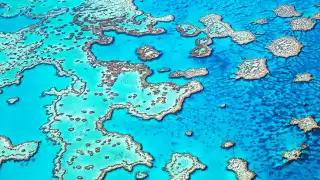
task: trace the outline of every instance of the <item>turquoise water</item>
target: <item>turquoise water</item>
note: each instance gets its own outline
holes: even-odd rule
[[[0,17],[0,24],[1,24],[0,28],[0,32],[14,32],[18,31],[23,28],[27,27],[33,24],[35,24],[40,21],[37,19],[27,18],[29,17],[23,16],[15,16],[17,17],[8,18]]]
[[[23,161],[19,162],[10,161],[1,166],[0,173],[0,179],[10,179],[14,180],[23,179],[27,180],[40,179],[47,180],[52,179],[53,159],[58,151],[58,147],[53,145],[42,132],[40,128],[47,120],[47,116],[43,106],[51,103],[54,99],[54,97],[46,96],[42,97],[42,92],[51,88],[52,87],[59,89],[65,88],[68,83],[70,83],[70,79],[56,76],[56,70],[51,66],[42,65],[30,70],[23,72],[23,76],[20,86],[13,85],[9,87],[3,88],[3,94],[0,95],[0,107],[2,116],[0,120],[1,124],[0,129],[1,134],[10,138],[13,144],[19,144],[28,141],[41,141],[40,148],[37,154],[28,161],[27,162]],[[20,100],[15,105],[7,105],[6,100],[12,97],[19,97]]]
[[[160,73],[156,71],[166,66],[173,71],[206,66],[209,72],[207,76],[196,78],[203,85],[204,90],[191,96],[184,101],[181,111],[166,116],[160,121],[154,119],[146,120],[128,113],[126,109],[115,110],[111,118],[102,124],[107,131],[131,135],[136,143],[140,143],[144,152],[150,153],[154,159],[152,168],[141,165],[136,165],[130,173],[122,168],[108,172],[104,179],[110,180],[125,179],[134,179],[136,171],[146,171],[149,175],[148,179],[155,180],[169,179],[169,174],[164,169],[173,152],[190,153],[208,167],[205,171],[197,171],[190,176],[193,180],[216,179],[227,180],[236,179],[235,173],[226,170],[228,160],[233,157],[244,158],[249,164],[249,169],[257,174],[256,179],[266,180],[299,179],[309,179],[320,178],[319,164],[320,160],[320,133],[318,129],[306,134],[295,126],[288,125],[292,117],[300,118],[311,115],[319,122],[320,114],[319,84],[320,70],[319,56],[320,50],[320,30],[319,21],[311,31],[303,32],[292,32],[287,19],[276,17],[272,10],[282,4],[290,4],[295,6],[298,12],[303,12],[304,17],[311,16],[320,10],[315,0],[299,1],[295,0],[289,1],[217,1],[201,0],[197,1],[183,0],[165,0],[159,1],[151,0],[133,1],[139,9],[156,17],[171,14],[176,18],[171,22],[160,22],[154,26],[166,29],[165,34],[137,36],[107,30],[103,35],[115,37],[113,43],[108,45],[94,44],[90,49],[97,59],[106,62],[116,60],[146,64],[154,73],[146,79],[149,83],[172,82],[182,85],[190,81],[183,79],[169,79],[169,73]],[[15,145],[32,140],[41,141],[39,152],[28,161],[10,161],[1,165],[0,172],[0,180],[33,179],[45,180],[53,178],[54,159],[59,150],[59,146],[53,144],[39,128],[48,121],[48,116],[43,106],[50,104],[55,100],[56,96],[41,96],[42,92],[54,87],[60,90],[66,88],[71,82],[71,78],[57,77],[54,66],[40,65],[24,72],[21,84],[2,88],[3,92],[0,96],[0,134],[9,137]],[[210,47],[214,49],[211,56],[204,58],[192,58],[189,53],[195,46],[195,40],[206,35],[202,33],[196,37],[182,37],[176,30],[177,24],[190,23],[199,27],[204,27],[197,19],[210,13],[220,14],[224,21],[231,24],[234,29],[250,31],[256,35],[257,40],[247,45],[238,45],[229,38],[214,39]],[[261,58],[267,58],[267,64],[270,74],[260,80],[250,81],[234,79],[237,67],[244,59]],[[297,56],[286,59],[273,56],[266,48],[272,40],[284,36],[293,36],[304,45],[301,53]],[[69,51],[58,54],[60,58],[73,59],[64,64],[76,72],[75,74],[88,81],[92,91],[96,89],[100,92],[96,86],[100,74],[91,69],[86,71],[87,65],[74,63],[75,54]],[[15,32],[39,21],[21,16],[9,18],[0,18],[0,32]],[[163,54],[160,58],[149,62],[142,62],[134,51],[142,45],[152,45]],[[306,142],[309,147],[299,160],[286,164],[281,156],[285,150],[300,148],[302,142]],[[97,112],[106,112],[105,105],[97,98],[81,104],[74,95],[74,107],[65,106],[72,112],[91,104],[95,105]],[[119,75],[119,83],[115,83],[112,89],[120,94],[126,94],[136,88],[130,83],[135,82],[136,75],[128,77],[134,80],[127,84],[122,84],[124,77]],[[309,83],[292,83],[297,73],[311,73],[315,79]],[[250,23],[263,16],[273,20],[265,25],[254,25]],[[225,140],[233,140],[237,145],[228,151],[220,147]],[[9,106],[5,101],[11,97],[20,97],[19,102]],[[71,139],[75,134],[65,131],[66,137]],[[193,136],[189,137],[184,134],[188,130],[193,131]],[[220,104],[227,104],[227,108],[220,108]],[[76,58],[85,58],[79,53]],[[55,37],[56,44],[61,40]],[[61,125],[64,129],[68,126]]]

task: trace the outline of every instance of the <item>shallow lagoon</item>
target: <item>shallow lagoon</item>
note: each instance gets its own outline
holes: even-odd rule
[[[70,79],[56,76],[56,69],[51,66],[41,65],[31,70],[25,71],[23,75],[24,75],[19,86],[14,85],[4,88],[3,87],[3,92],[0,96],[0,107],[2,116],[0,120],[1,124],[0,129],[1,134],[10,138],[13,144],[17,144],[29,141],[42,141],[38,153],[27,162],[23,161],[18,162],[10,161],[2,165],[0,171],[0,179],[10,179],[15,180],[22,179],[29,180],[40,179],[47,180],[52,179],[53,159],[58,151],[58,147],[53,145],[42,132],[40,128],[47,120],[47,116],[44,108],[42,107],[54,101],[55,97],[46,96],[42,97],[42,92],[51,88],[52,87],[59,89],[65,88],[68,83],[70,83]],[[15,104],[11,105],[7,104],[6,100],[12,97],[19,97],[19,101]]]

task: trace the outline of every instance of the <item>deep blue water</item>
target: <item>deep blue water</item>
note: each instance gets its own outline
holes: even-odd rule
[[[226,170],[228,158],[237,157],[243,158],[249,162],[249,169],[257,174],[257,179],[269,180],[288,179],[309,179],[320,178],[319,164],[320,160],[320,131],[316,130],[306,135],[295,126],[288,126],[291,118],[312,115],[318,120],[320,116],[319,82],[320,72],[319,54],[320,50],[320,27],[318,23],[313,30],[306,32],[291,32],[287,19],[277,18],[271,10],[282,4],[292,4],[307,17],[320,10],[313,6],[318,2],[313,0],[301,1],[215,1],[166,0],[160,1],[150,0],[134,1],[139,9],[157,16],[172,14],[176,16],[173,23],[161,23],[157,24],[168,31],[164,35],[136,37],[110,32],[105,33],[115,37],[114,43],[107,46],[94,45],[92,50],[98,59],[106,61],[115,60],[123,60],[142,64],[135,53],[135,49],[142,45],[152,45],[164,54],[159,59],[144,63],[156,72],[148,78],[149,82],[173,81],[183,85],[187,80],[168,79],[168,73],[159,74],[155,71],[165,66],[177,71],[193,67],[207,67],[210,75],[196,79],[202,83],[205,89],[186,100],[181,111],[176,114],[166,116],[162,121],[150,120],[146,121],[130,115],[124,110],[116,110],[111,120],[104,123],[108,131],[132,135],[136,141],[143,145],[143,150],[151,153],[155,160],[153,169],[140,166],[135,167],[133,172],[128,172],[121,169],[108,173],[106,179],[133,179],[136,171],[148,171],[151,180],[168,179],[168,173],[162,170],[173,152],[188,152],[198,157],[200,161],[208,166],[207,171],[198,171],[191,175],[193,180],[214,179],[235,179],[234,173]],[[39,152],[28,162],[7,162],[0,168],[0,180],[29,179],[51,179],[53,166],[52,161],[58,148],[48,141],[38,128],[48,120],[43,106],[50,103],[55,97],[40,97],[42,91],[54,86],[60,89],[66,86],[71,80],[55,76],[54,67],[41,66],[25,72],[21,85],[4,88],[4,93],[0,95],[1,122],[0,134],[10,137],[14,143],[35,140],[42,141]],[[257,40],[250,44],[242,46],[236,44],[229,38],[215,39],[211,46],[214,50],[210,57],[198,59],[189,57],[189,52],[195,45],[195,40],[204,34],[191,38],[181,37],[175,29],[177,24],[188,22],[203,27],[197,20],[208,13],[215,13],[220,15],[237,30],[249,30],[255,33],[265,33],[257,36]],[[242,60],[259,57],[266,57],[270,74],[263,79],[254,81],[234,80],[234,73]],[[286,35],[295,36],[305,46],[299,56],[286,59],[273,57],[265,47],[274,39]],[[310,148],[306,150],[300,160],[284,165],[281,155],[283,151],[299,147],[305,140]],[[7,24],[0,27],[1,32],[14,32],[36,21],[19,17],[21,23],[16,23],[10,19],[0,19],[0,24]],[[312,73],[315,80],[307,84],[292,84],[295,74],[305,72]],[[268,25],[256,26],[249,24],[261,17],[275,18]],[[233,140],[236,144],[235,148],[228,150],[221,149],[220,146],[224,140]],[[20,101],[12,106],[8,106],[5,101],[12,96],[20,96]],[[193,130],[194,136],[188,137],[184,134],[186,130]],[[227,104],[227,108],[221,109],[219,104]],[[20,173],[14,173],[18,168]]]

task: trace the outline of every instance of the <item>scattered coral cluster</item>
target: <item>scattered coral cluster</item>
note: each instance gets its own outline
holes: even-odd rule
[[[204,28],[200,28],[188,23],[186,24],[179,24],[176,29],[180,32],[181,36],[190,37],[197,36],[201,31],[207,35],[207,38],[203,38],[197,39],[196,43],[196,47],[191,52],[191,56],[198,57],[205,57],[210,55],[212,50],[209,46],[212,42],[212,38],[220,38],[231,37],[233,41],[239,44],[247,44],[255,40],[256,38],[251,32],[247,31],[237,31],[232,28],[230,24],[222,21],[222,16],[215,14],[209,14],[202,17],[198,20],[206,27]]]
[[[166,172],[167,170],[170,175],[170,180],[189,180],[190,176],[194,171],[198,170],[202,170],[206,169],[206,166],[199,161],[197,157],[192,156],[191,154],[183,153],[176,153],[172,154],[170,162],[167,164],[166,165]]]
[[[149,46],[143,46],[139,47],[136,51],[139,56],[140,59],[146,61],[147,61],[158,58],[161,54],[160,52],[155,49],[153,48],[155,47]]]
[[[297,56],[300,52],[303,46],[296,38],[287,36],[286,36],[273,40],[271,44],[266,47],[266,48],[270,50],[273,55],[286,58],[293,56]]]
[[[255,178],[256,174],[252,171],[251,172],[248,168],[247,162],[243,159],[239,158],[233,158],[229,160],[228,163],[227,169],[234,172],[236,174],[237,180],[251,180]]]
[[[210,38],[200,38],[196,40],[196,46],[193,50],[192,48],[191,55],[193,57],[206,57],[210,55],[212,51],[212,48],[209,47],[210,44],[212,44],[212,39]]]
[[[268,23],[268,19],[266,18],[261,18],[256,20],[252,23],[254,24],[258,24],[260,25],[267,24]]]
[[[320,12],[319,12],[315,14],[310,18],[317,20],[320,20]]]
[[[293,160],[298,160],[300,157],[302,153],[300,150],[294,149],[293,150],[289,150],[284,152],[282,155],[283,158],[286,159],[286,162],[295,161]]]
[[[292,29],[294,31],[298,31],[298,30],[302,31],[306,31],[311,30],[314,26],[315,24],[311,18],[295,18],[290,21],[291,30]]]
[[[191,68],[184,71],[174,71],[170,73],[169,77],[172,78],[176,78],[183,77],[188,79],[201,76],[204,76],[208,74],[208,70],[205,68]]]
[[[317,123],[312,116],[308,116],[300,119],[294,118],[293,117],[290,123],[290,125],[298,125],[299,128],[305,132],[303,133],[306,133],[312,130],[312,129],[319,128],[318,124]]]
[[[309,73],[304,73],[302,74],[297,74],[295,79],[294,82],[309,82],[313,80],[313,78],[311,74]]]
[[[227,149],[234,147],[235,143],[232,141],[228,140],[224,142],[221,146],[222,148]]]
[[[19,101],[19,98],[17,97],[11,97],[13,98],[9,98],[7,101],[8,104],[10,105],[14,104]]]
[[[301,16],[303,14],[296,11],[294,6],[290,5],[280,5],[280,6],[275,9],[274,8],[274,12],[277,16],[281,17],[286,18],[297,16]]]
[[[303,150],[309,149],[308,148],[308,147],[306,143],[302,143],[300,149],[295,149],[287,150],[283,152],[282,157],[285,161],[285,163],[288,163],[292,161],[295,161],[301,158],[302,153],[303,155]]]
[[[25,142],[17,145],[13,145],[8,137],[0,136],[0,167],[4,162],[12,160],[17,161],[29,160],[33,155],[35,155],[38,150],[39,146],[40,143],[38,142],[33,141],[29,142]]]
[[[143,172],[137,171],[135,176],[136,180],[142,180],[147,178],[148,177],[148,173],[147,172]]]
[[[258,58],[256,59],[246,60],[241,63],[238,67],[240,69],[234,74],[238,75],[236,77],[236,79],[244,78],[243,79],[249,80],[253,80],[262,78],[266,76],[269,72],[269,71],[266,65],[266,59],[262,58]]]

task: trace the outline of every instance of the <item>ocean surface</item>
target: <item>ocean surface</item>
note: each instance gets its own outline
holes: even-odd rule
[[[320,29],[319,20],[311,31],[292,31],[288,22],[291,18],[278,18],[272,10],[283,4],[295,5],[297,12],[302,12],[304,17],[309,17],[320,11],[320,7],[314,6],[319,2],[315,0],[293,1],[223,0],[160,0],[136,0],[132,2],[142,11],[156,17],[172,14],[176,18],[171,22],[160,22],[154,27],[163,27],[167,32],[163,34],[138,36],[112,31],[104,31],[105,35],[114,37],[114,41],[109,45],[95,44],[91,47],[92,54],[99,60],[107,62],[114,60],[126,61],[132,63],[143,63],[154,72],[146,80],[151,83],[172,82],[181,85],[191,81],[183,78],[175,79],[169,78],[169,73],[160,73],[156,71],[166,66],[172,71],[206,67],[210,73],[206,76],[193,78],[201,83],[204,89],[186,99],[183,103],[181,111],[166,115],[161,121],[154,119],[146,120],[131,114],[125,109],[115,110],[111,118],[103,123],[104,128],[109,131],[132,136],[134,140],[142,145],[143,151],[151,154],[154,159],[152,168],[141,165],[136,165],[130,173],[122,168],[108,172],[104,179],[111,180],[134,180],[136,171],[146,171],[149,175],[148,180],[163,180],[171,178],[164,168],[173,153],[190,153],[208,167],[205,171],[195,171],[191,176],[191,180],[229,180],[236,179],[235,173],[227,170],[228,160],[234,157],[245,159],[248,163],[248,168],[256,173],[255,179],[268,180],[320,179],[320,129],[305,133],[296,126],[289,125],[291,118],[301,118],[312,115],[317,122],[320,120],[320,43]],[[39,128],[49,120],[44,106],[52,103],[56,97],[47,95],[43,96],[42,92],[54,87],[59,90],[66,88],[71,82],[71,78],[58,76],[56,68],[50,65],[38,65],[34,68],[25,70],[20,84],[3,87],[0,96],[0,134],[10,138],[14,145],[29,141],[41,141],[39,150],[29,161],[7,161],[0,166],[0,180],[41,180],[58,179],[53,177],[54,161],[59,149]],[[239,45],[228,38],[215,38],[210,46],[214,50],[210,56],[202,58],[191,57],[190,52],[195,46],[195,40],[206,35],[203,32],[196,37],[182,37],[176,29],[177,24],[190,23],[199,27],[204,27],[198,20],[209,13],[218,14],[235,29],[251,31],[258,38],[250,44]],[[237,67],[243,59],[266,58],[270,73],[263,78],[251,81],[234,78]],[[287,59],[275,56],[266,48],[273,40],[283,36],[293,36],[304,45],[299,55]],[[0,32],[12,33],[36,23],[40,19],[31,19],[22,14],[10,18],[0,17]],[[150,45],[162,52],[160,58],[147,62],[141,61],[136,53],[136,49],[143,45]],[[282,156],[283,151],[300,148],[303,141],[309,146],[298,160],[286,163]],[[308,72],[315,79],[307,83],[293,83],[295,75]],[[237,144],[230,150],[220,148],[225,140],[231,140]],[[267,25],[253,25],[252,22],[260,18],[272,19]],[[19,96],[19,102],[9,106],[6,99]],[[190,129],[194,135],[189,137],[184,134]],[[227,104],[226,108],[221,108],[220,104]]]

